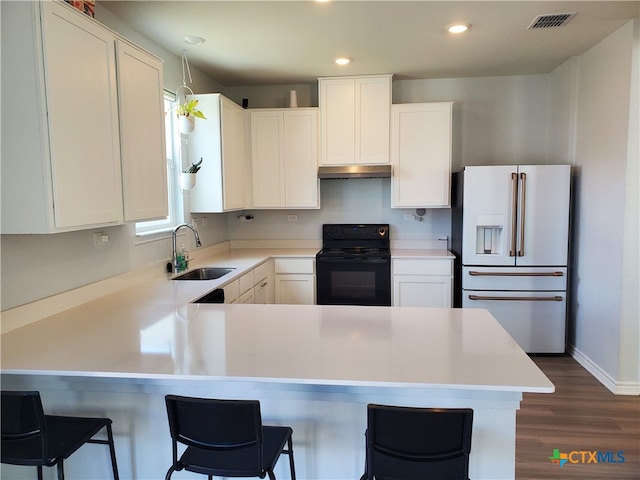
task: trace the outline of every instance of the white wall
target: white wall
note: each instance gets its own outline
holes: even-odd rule
[[[465,165],[522,164],[547,164],[547,110],[549,75],[531,75],[524,76],[396,81],[393,85],[393,103],[412,103],[442,101],[454,101],[453,126],[453,170],[457,171]]]
[[[576,165],[575,197],[572,284],[575,292],[572,307],[574,322],[570,336],[576,358],[613,391],[637,390],[639,377],[638,319],[640,315],[638,304],[638,146],[638,20],[628,23],[584,54],[562,66],[551,75],[557,108],[552,124],[558,133],[550,147],[553,156],[570,158]]]

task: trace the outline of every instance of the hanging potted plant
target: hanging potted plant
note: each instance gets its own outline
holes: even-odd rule
[[[188,134],[193,132],[195,127],[195,118],[207,119],[201,110],[196,109],[198,103],[198,99],[190,99],[177,106],[176,112],[178,117],[178,129],[181,134]]]
[[[202,157],[199,162],[191,164],[188,169],[181,172],[180,179],[180,185],[181,189],[186,190],[190,190],[194,188],[196,183],[196,174],[201,167],[203,160]]]

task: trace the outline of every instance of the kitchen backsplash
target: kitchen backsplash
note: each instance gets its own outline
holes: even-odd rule
[[[405,219],[405,215],[415,216],[415,209],[390,209],[390,179],[352,179],[348,180],[321,180],[321,210],[253,210],[228,214],[229,240],[288,239],[312,240],[321,239],[321,226],[325,223],[390,223],[392,240],[413,240],[420,239],[429,240],[442,235],[449,235],[451,212],[448,208],[427,210],[421,221]],[[254,217],[249,221],[244,221],[237,217],[243,213]],[[294,216],[296,221],[291,221],[289,216]]]

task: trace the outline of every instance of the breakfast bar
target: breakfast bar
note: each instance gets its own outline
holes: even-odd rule
[[[486,310],[304,305],[211,305],[176,302],[182,282],[164,282],[164,301],[157,296],[157,290],[141,286],[104,297],[2,335],[2,389],[39,389],[46,413],[108,416],[113,420],[117,455],[121,478],[162,479],[171,461],[170,441],[164,403],[164,394],[225,398],[260,399],[264,424],[292,426],[297,478],[321,480],[359,478],[364,466],[366,407],[368,403],[432,407],[469,407],[475,409],[469,475],[475,479],[514,479],[515,469],[515,416],[524,392],[551,393],[555,387]],[[68,459],[68,478],[103,478],[109,473],[108,455],[99,448],[89,447]],[[29,478],[31,469],[2,465],[3,478]],[[276,477],[289,479],[287,462],[278,462]],[[173,478],[199,478],[182,472]]]

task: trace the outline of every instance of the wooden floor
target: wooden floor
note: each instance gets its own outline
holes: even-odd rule
[[[640,397],[613,395],[573,359],[569,356],[535,356],[531,357],[556,386],[555,394],[525,394],[517,415],[516,464],[516,480],[554,480],[558,479],[585,480],[640,480]],[[555,450],[569,455],[575,463],[568,461],[561,467],[550,460]],[[570,453],[575,452],[601,452],[608,461],[593,463],[594,457],[586,453]]]

